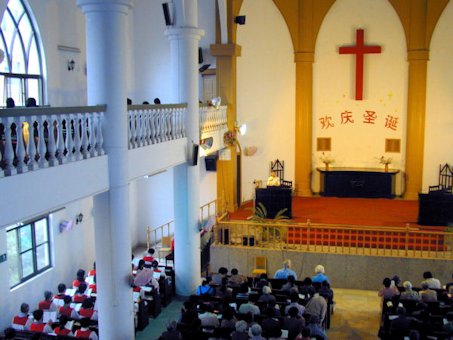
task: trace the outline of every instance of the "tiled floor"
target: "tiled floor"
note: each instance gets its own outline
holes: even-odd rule
[[[332,317],[331,327],[327,333],[329,339],[349,340],[362,339],[378,339],[377,335],[379,327],[380,311],[380,299],[377,295],[377,291],[369,291],[345,289],[334,289],[335,299],[336,302],[334,315]],[[151,319],[148,327],[144,330],[136,334],[136,339],[139,340],[143,339],[150,340],[158,339],[161,333],[166,330],[166,326],[170,321],[179,319],[182,300],[174,299],[170,305],[163,309],[160,315],[155,319]]]

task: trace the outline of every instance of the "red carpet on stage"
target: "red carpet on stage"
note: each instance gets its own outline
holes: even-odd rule
[[[316,197],[293,197],[292,208],[293,216],[292,221],[300,223],[306,223],[308,218],[313,223],[340,224],[371,226],[405,227],[408,223],[413,227],[417,227],[418,209],[418,201],[414,200],[384,199],[356,198]],[[230,215],[230,219],[234,219],[243,220],[252,215],[252,210],[253,202],[249,201],[238,210]],[[433,227],[424,227],[432,230]]]

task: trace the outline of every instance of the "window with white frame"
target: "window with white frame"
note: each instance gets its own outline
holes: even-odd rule
[[[40,45],[37,30],[34,26],[30,11],[27,8],[25,0],[9,0],[0,26],[0,106],[4,106],[7,98],[12,98],[17,106],[25,106],[26,102],[28,98],[35,98],[38,105],[43,105],[43,69]]]
[[[10,286],[12,288],[30,279],[40,273],[51,267],[50,252],[49,229],[49,217],[45,216],[35,220],[24,223],[19,223],[7,228],[7,253],[9,270]]]

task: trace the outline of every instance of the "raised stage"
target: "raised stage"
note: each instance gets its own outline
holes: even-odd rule
[[[357,198],[317,197],[293,197],[292,210],[292,221],[304,223],[309,219],[311,223],[342,224],[363,226],[396,227],[404,227],[408,224],[412,227],[417,227],[423,230],[443,230],[445,227],[422,226],[417,224],[418,212],[418,201],[416,200]],[[249,201],[235,212],[230,214],[230,219],[244,220],[252,214],[253,201]]]

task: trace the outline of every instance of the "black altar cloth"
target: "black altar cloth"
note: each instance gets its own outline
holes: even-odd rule
[[[292,218],[292,188],[280,187],[268,187],[266,188],[256,188],[255,199],[255,206],[258,206],[259,202],[263,204],[267,211],[267,218],[273,219],[281,209],[288,209],[282,214],[288,218]]]

